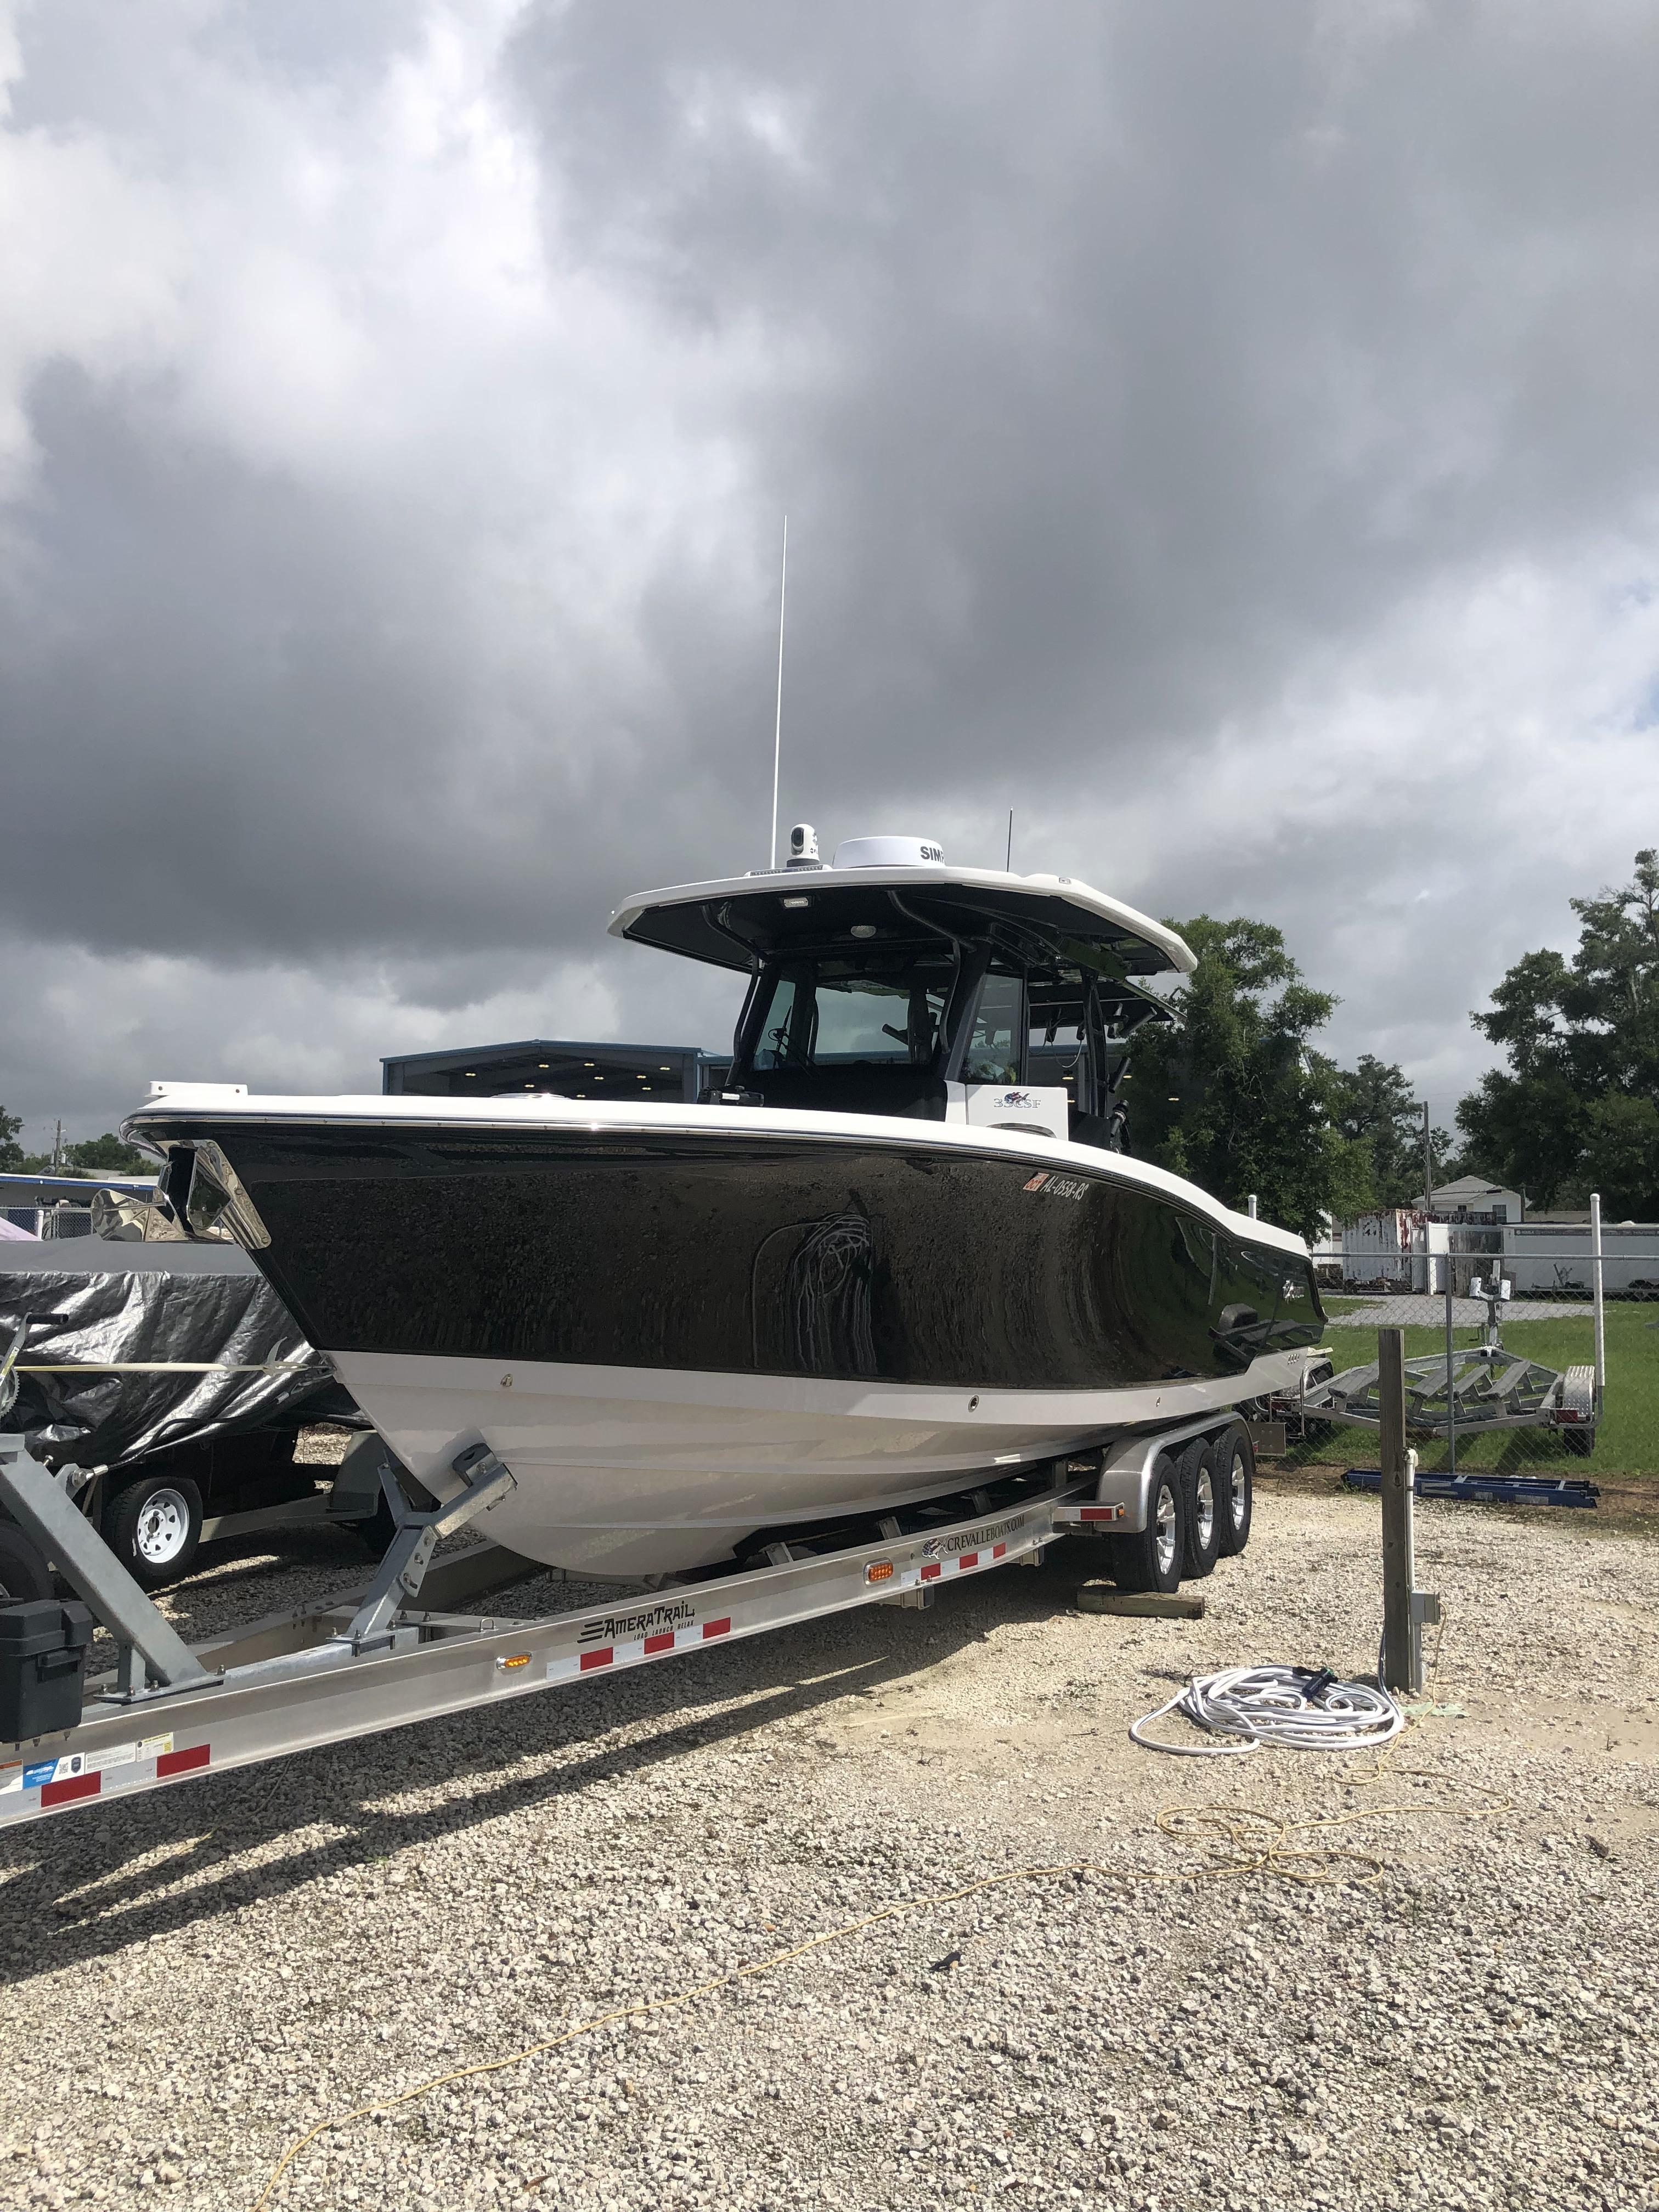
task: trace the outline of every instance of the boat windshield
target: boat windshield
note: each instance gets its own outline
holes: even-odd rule
[[[955,968],[950,954],[823,957],[811,963],[783,963],[763,983],[763,998],[750,1064],[757,1071],[877,1065],[932,1067]]]

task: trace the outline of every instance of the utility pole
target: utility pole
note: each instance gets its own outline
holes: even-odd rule
[[[52,1160],[52,1170],[54,1173],[61,1173],[64,1161],[63,1123],[60,1116],[56,1121]]]

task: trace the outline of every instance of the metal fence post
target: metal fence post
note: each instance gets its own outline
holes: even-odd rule
[[[1378,1374],[1384,1588],[1384,1638],[1382,1682],[1386,1689],[1415,1693],[1421,1689],[1420,1640],[1414,1620],[1413,1470],[1406,1439],[1406,1395],[1403,1328],[1391,1328],[1378,1331]]]
[[[1595,1382],[1595,1418],[1599,1419],[1605,1386],[1605,1316],[1604,1273],[1601,1194],[1594,1192],[1590,1197],[1592,1287],[1593,1294]]]

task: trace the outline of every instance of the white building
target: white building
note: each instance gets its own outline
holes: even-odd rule
[[[1431,1212],[1435,1218],[1486,1226],[1516,1224],[1525,1219],[1523,1194],[1471,1174],[1435,1188],[1431,1194]]]

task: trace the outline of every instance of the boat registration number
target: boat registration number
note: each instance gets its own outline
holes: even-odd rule
[[[1039,1193],[1046,1196],[1078,1200],[1085,1195],[1090,1187],[1088,1178],[1041,1170],[1030,1176],[1023,1187],[1027,1193]]]

